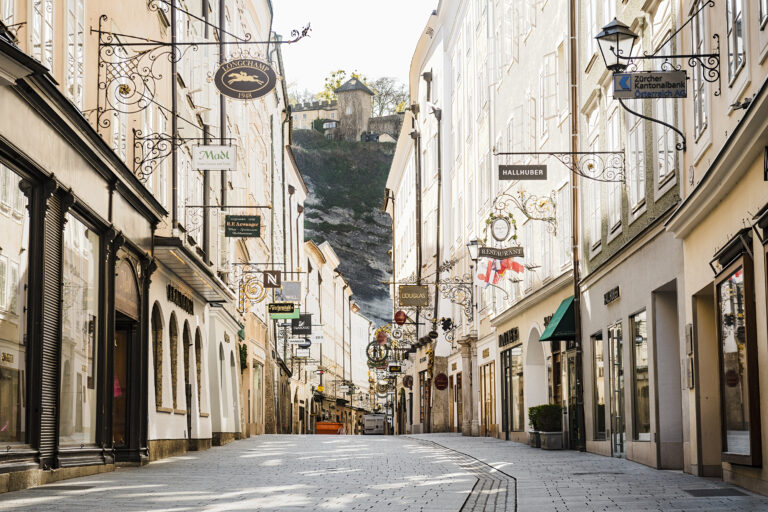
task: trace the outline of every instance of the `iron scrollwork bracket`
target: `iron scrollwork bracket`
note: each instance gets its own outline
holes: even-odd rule
[[[625,151],[615,151],[577,152],[497,152],[493,154],[500,156],[539,156],[554,157],[573,172],[587,179],[605,182],[625,182]]]
[[[463,309],[468,322],[471,323],[474,317],[474,298],[472,277],[469,273],[464,275],[450,278],[436,283],[444,299],[448,299],[451,303],[460,305]]]

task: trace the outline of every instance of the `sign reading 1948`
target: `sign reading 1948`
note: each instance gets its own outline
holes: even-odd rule
[[[235,59],[222,63],[214,75],[214,82],[220,93],[232,98],[243,100],[255,99],[264,96],[274,89],[277,81],[276,73],[268,63],[255,59]]]

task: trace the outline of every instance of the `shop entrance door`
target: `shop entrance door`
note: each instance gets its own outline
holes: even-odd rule
[[[501,353],[502,371],[502,380],[501,384],[502,398],[502,428],[505,434],[505,439],[510,440],[510,432],[512,429],[512,386],[511,357],[512,351],[507,350]]]
[[[113,446],[119,448],[126,447],[128,443],[128,402],[130,394],[129,378],[130,372],[130,356],[137,332],[137,322],[116,311],[116,323],[114,339],[113,364],[113,397],[112,418]]]
[[[612,456],[622,458],[625,456],[625,443],[624,386],[622,325],[618,323],[608,329],[610,356],[611,396],[611,434]]]
[[[584,442],[580,429],[580,404],[581,400],[580,396],[581,390],[579,380],[578,370],[581,364],[581,357],[577,350],[569,350],[566,352],[567,388],[566,406],[567,408],[567,419],[568,447],[571,449],[581,449]]]

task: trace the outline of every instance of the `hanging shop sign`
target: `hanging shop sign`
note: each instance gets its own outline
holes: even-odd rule
[[[309,358],[310,356],[310,349],[308,348],[298,348],[296,351],[296,358]]]
[[[254,215],[225,215],[225,237],[238,237],[242,238],[253,237],[260,237],[261,221],[260,216]]]
[[[448,377],[443,373],[439,373],[435,378],[435,387],[439,390],[445,390],[448,386]]]
[[[299,309],[292,303],[270,303],[268,306],[268,311],[272,320],[281,319],[290,319],[299,318],[300,314]]]
[[[277,76],[273,68],[267,63],[257,59],[233,59],[220,65],[214,76],[214,84],[221,94],[234,99],[245,100],[254,99],[264,96],[273,90],[277,82]]]
[[[339,387],[339,393],[343,394],[347,394],[351,391],[350,390],[349,386],[343,385]]]
[[[301,300],[301,283],[298,281],[283,281],[281,287],[281,288],[275,290],[275,299],[282,302],[292,301],[297,302]]]
[[[188,314],[193,315],[194,313],[194,303],[192,299],[176,288],[169,284],[167,287],[167,300],[172,303],[176,305]]]
[[[400,340],[402,338],[403,332],[401,328],[397,327],[392,329],[391,337],[396,340]]]
[[[547,165],[499,165],[499,180],[547,180]]]
[[[620,297],[620,287],[616,286],[604,294],[604,305],[607,305],[619,299]]]
[[[247,300],[253,303],[260,303],[266,298],[267,294],[263,285],[256,276],[250,276],[242,281],[239,287],[239,311],[243,312],[245,307],[245,301]]]
[[[312,322],[312,314],[302,314],[299,318],[291,320],[292,335],[312,335],[311,321]]]
[[[322,385],[318,385],[320,386],[317,386],[316,390],[321,393],[324,392],[324,386]]]
[[[511,232],[511,225],[510,221],[506,218],[497,218],[492,221],[491,226],[491,233],[494,239],[500,242],[504,242],[508,239]]]
[[[281,288],[281,271],[277,270],[269,270],[263,272],[263,283],[265,288]]]
[[[410,389],[413,385],[413,377],[410,375],[406,375],[403,379],[403,386]]]
[[[193,168],[197,170],[223,171],[236,169],[236,146],[226,145],[197,145],[192,147],[192,154]]]
[[[308,341],[308,339],[301,337],[296,337],[294,338],[289,338],[288,340],[288,344],[291,345],[300,345],[298,346],[306,345]],[[308,346],[302,348],[309,348],[307,347],[312,345],[310,341]]]
[[[429,307],[429,287],[426,285],[399,285],[399,307]]]
[[[638,99],[661,98],[687,98],[687,74],[685,70],[680,71],[645,72],[627,73],[614,73],[613,78],[614,91],[612,96],[617,99]]]
[[[388,372],[391,373],[401,373],[402,371],[402,366],[400,365],[392,365],[392,364],[388,366]]]
[[[478,258],[487,258],[501,260],[517,257],[524,257],[524,250],[522,246],[516,246],[505,248],[497,248],[481,246],[482,247],[478,247]]]
[[[401,326],[401,325],[405,324],[406,320],[407,320],[407,316],[405,312],[401,310],[400,310],[396,312],[394,316],[394,320],[396,324]]]

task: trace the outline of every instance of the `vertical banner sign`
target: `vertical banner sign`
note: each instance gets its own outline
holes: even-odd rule
[[[263,271],[263,283],[265,288],[281,288],[281,271],[277,270],[273,270],[271,271]]]
[[[228,145],[199,145],[192,147],[193,168],[197,170],[224,171],[236,169],[236,147]]]
[[[261,220],[260,216],[250,215],[225,215],[225,237],[247,238],[254,237],[256,238],[260,237]]]

